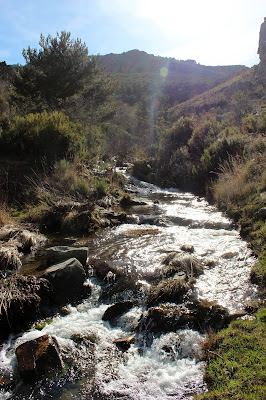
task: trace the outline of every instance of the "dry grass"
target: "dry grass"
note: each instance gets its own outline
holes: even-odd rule
[[[126,233],[127,236],[133,237],[137,236],[135,237],[146,235],[154,235],[160,233],[160,230],[155,228],[156,229],[148,228],[138,228],[140,229],[136,229],[128,230]]]
[[[215,200],[222,206],[230,207],[233,204],[237,203],[242,200],[248,198],[251,194],[262,190],[265,185],[266,178],[266,174],[264,170],[264,165],[265,161],[262,155],[258,154],[256,158],[251,158],[248,160],[244,160],[237,157],[235,158],[230,158],[224,165],[220,167],[220,172],[218,175],[218,181],[213,186]]]
[[[10,216],[8,212],[7,208],[4,204],[0,204],[0,227],[5,225],[9,223],[10,221]]]
[[[157,285],[152,286],[147,300],[148,307],[158,304],[162,302],[177,302],[181,301],[184,296],[188,291],[190,289],[191,285],[183,279],[178,279],[173,278],[167,279],[162,281]]]
[[[45,279],[39,279],[35,277],[30,277],[14,274],[6,278],[2,278],[0,281],[1,282],[0,289],[0,316],[3,312],[7,312],[13,300],[19,301],[21,304],[34,301],[34,302],[39,304],[40,298],[38,294],[37,294],[40,290],[42,285],[46,285]]]
[[[228,205],[233,203],[239,199],[247,196],[251,191],[253,187],[253,182],[249,182],[249,170],[251,166],[250,161],[249,163],[245,163],[241,160],[237,158],[227,161],[222,167],[221,165],[218,181],[214,186],[214,190],[215,198],[219,204]]]
[[[12,332],[18,332],[28,328],[29,324],[36,320],[41,314],[41,308],[44,303],[48,306],[49,302],[50,285],[48,281],[45,279],[14,274],[5,278],[0,278],[0,339],[4,339]]]

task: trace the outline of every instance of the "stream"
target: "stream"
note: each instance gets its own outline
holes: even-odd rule
[[[88,283],[92,286],[92,293],[90,297],[77,306],[67,306],[69,312],[64,316],[56,316],[47,322],[41,330],[32,329],[20,335],[11,335],[0,349],[0,374],[4,374],[17,382],[13,393],[0,389],[0,399],[45,399],[68,400],[72,399],[97,400],[170,400],[192,399],[193,394],[207,391],[203,381],[204,363],[201,359],[201,346],[205,338],[204,334],[191,329],[182,329],[172,332],[154,334],[148,341],[144,330],[137,329],[141,316],[146,313],[145,301],[151,284],[146,278],[154,273],[162,265],[162,261],[170,252],[179,251],[182,246],[194,246],[194,256],[201,260],[204,266],[204,273],[197,278],[193,288],[193,298],[202,301],[214,302],[228,309],[231,314],[243,311],[245,303],[256,299],[256,287],[249,282],[249,276],[252,265],[256,261],[247,245],[240,237],[232,222],[203,198],[173,189],[161,189],[155,186],[130,177],[129,192],[143,200],[146,204],[133,206],[127,212],[130,216],[130,223],[100,231],[92,238],[87,241],[89,258],[102,259],[121,270],[128,279],[128,286],[122,290],[110,290],[111,282],[104,283],[91,273]],[[65,370],[52,378],[45,378],[33,386],[22,383],[17,377],[15,349],[20,344],[45,334],[56,336],[62,353],[65,366]],[[126,300],[134,300],[134,306],[113,322],[102,321],[103,314],[111,304]],[[136,334],[135,340],[126,351],[122,351],[113,342],[118,339],[129,337]]]

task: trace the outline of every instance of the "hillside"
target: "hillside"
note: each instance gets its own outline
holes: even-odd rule
[[[236,66],[205,66],[197,64],[195,60],[178,60],[171,58],[156,56],[147,53],[143,51],[136,50],[132,50],[121,54],[109,54],[99,57],[100,65],[105,67],[107,73],[117,74],[118,73],[151,73],[160,74],[162,68],[167,68],[169,75],[173,75],[178,81],[185,78],[188,80],[198,80],[203,79],[217,84],[229,79],[234,76],[248,69],[247,67],[238,65]]]
[[[173,107],[168,110],[169,119],[174,120],[183,115],[190,115],[194,114],[199,115],[203,112],[213,111],[217,110],[221,114],[232,111],[232,104],[235,100],[235,94],[240,91],[245,95],[249,104],[249,110],[254,109],[262,102],[266,102],[266,85],[262,75],[259,72],[259,67],[255,66],[249,70],[244,72],[237,76],[203,93],[192,98],[187,101]]]
[[[118,82],[118,98],[131,105],[135,104],[142,95],[157,96],[163,102],[165,108],[173,106],[178,103],[184,102],[198,94],[200,94],[248,70],[246,66],[205,66],[198,64],[193,60],[180,61],[173,58],[169,58],[151,55],[143,51],[136,50],[132,50],[121,54],[110,54],[103,56],[99,56],[99,62],[106,72],[113,75]],[[134,95],[137,96],[134,100]]]

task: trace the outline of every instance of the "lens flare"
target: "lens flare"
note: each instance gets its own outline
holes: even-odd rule
[[[168,72],[168,68],[167,67],[163,67],[160,69],[160,73],[161,77],[165,78],[166,76],[167,78]]]

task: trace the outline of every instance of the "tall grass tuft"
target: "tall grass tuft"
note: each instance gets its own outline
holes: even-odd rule
[[[240,200],[246,197],[255,189],[256,185],[256,181],[254,181],[254,176],[252,172],[253,168],[253,162],[249,161],[245,162],[241,158],[237,157],[232,157],[222,165],[218,174],[218,181],[213,185],[214,195],[215,198],[218,203],[219,204],[227,207]]]
[[[5,204],[1,204],[0,202],[0,227],[5,225],[9,223],[10,221],[10,217],[9,213]]]

